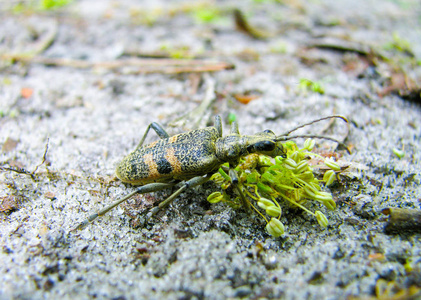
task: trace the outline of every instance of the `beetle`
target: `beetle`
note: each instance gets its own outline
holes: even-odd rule
[[[240,135],[237,122],[232,122],[230,133],[224,137],[222,133],[222,119],[217,115],[213,126],[194,130],[176,135],[170,137],[166,131],[158,123],[154,122],[149,125],[137,147],[119,163],[116,169],[116,175],[122,182],[141,186],[133,192],[90,216],[75,229],[82,229],[95,220],[134,195],[158,191],[180,185],[178,189],[156,207],[151,210],[149,217],[153,216],[161,209],[167,206],[180,194],[187,189],[204,183],[225,163],[229,163],[229,175],[233,184],[240,196],[243,206],[248,209],[249,205],[238,185],[238,176],[234,168],[238,165],[240,158],[252,153],[264,154],[273,157],[286,155],[281,142],[300,137],[305,138],[322,138],[342,144],[341,142],[329,137],[314,135],[289,136],[291,132],[303,127],[325,119],[338,118],[347,122],[345,117],[336,115],[325,117],[299,126],[281,135],[277,135],[269,129],[252,135]],[[144,146],[142,146],[151,128],[154,130],[161,139]]]

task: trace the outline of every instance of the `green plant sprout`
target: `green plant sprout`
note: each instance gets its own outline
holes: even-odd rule
[[[319,82],[314,82],[308,79],[302,78],[299,83],[299,89],[304,92],[310,91],[316,93],[322,94],[322,96],[325,92],[324,88],[322,86]]]
[[[402,159],[405,155],[405,153],[403,149],[393,148],[392,151],[399,159]]]
[[[34,11],[49,11],[63,7],[68,5],[74,2],[74,0],[32,0],[28,1],[25,1],[17,3],[13,8],[12,11],[17,14]]]
[[[280,202],[298,207],[315,217],[322,228],[326,228],[329,224],[326,216],[319,210],[313,212],[304,206],[308,200],[318,202],[330,210],[336,209],[336,204],[332,197],[331,193],[322,191],[319,183],[323,182],[326,186],[333,183],[341,169],[339,165],[331,158],[324,159],[324,164],[329,170],[324,173],[323,180],[318,180],[313,173],[313,169],[308,162],[311,157],[318,157],[323,159],[320,155],[311,152],[315,144],[315,140],[307,139],[301,149],[292,141],[288,141],[282,145],[286,151],[285,157],[278,156],[273,159],[261,154],[251,154],[243,158],[235,169],[238,173],[239,180],[238,184],[242,193],[246,195],[249,206],[267,222],[266,230],[272,237],[278,237],[284,234],[284,225],[280,220],[282,212]],[[222,187],[222,192],[215,192],[209,195],[207,199],[210,203],[224,202],[235,209],[241,207],[241,199],[239,194],[232,186],[230,177],[224,170],[224,164],[210,179]]]
[[[415,56],[413,54],[411,43],[407,40],[405,39],[400,37],[398,33],[394,32],[392,36],[393,41],[389,42],[390,43],[385,44],[383,48],[390,51],[395,51],[408,54],[411,56]]]
[[[192,11],[192,14],[194,19],[196,23],[201,24],[214,24],[220,22],[221,22],[223,13],[221,10],[215,7],[209,6],[201,6],[203,7],[198,7],[197,9]]]

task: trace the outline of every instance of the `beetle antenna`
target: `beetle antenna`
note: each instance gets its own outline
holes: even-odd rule
[[[338,115],[334,115],[326,117],[325,117],[311,121],[311,122],[304,124],[301,125],[281,135],[278,136],[273,140],[277,142],[290,140],[298,138],[313,138],[329,140],[335,142],[340,146],[346,149],[349,154],[351,152],[350,151],[346,145],[342,142],[336,139],[327,136],[317,135],[301,135],[289,136],[290,133],[295,131],[306,126],[325,120],[334,118],[338,118],[348,123],[348,121],[345,117]]]
[[[325,117],[311,121],[311,122],[303,124],[291,130],[286,132],[286,133],[279,135],[282,136],[288,136],[290,133],[295,131],[306,126],[308,126],[321,121],[334,118],[338,118],[341,119],[347,123],[348,123],[348,121],[344,116],[338,115],[330,115],[332,116]]]
[[[323,139],[335,142],[341,147],[345,148],[349,154],[351,153],[348,147],[342,142],[338,140],[327,136],[315,135],[298,135],[294,136],[278,136],[273,140],[277,142],[286,141],[298,138],[312,138]]]

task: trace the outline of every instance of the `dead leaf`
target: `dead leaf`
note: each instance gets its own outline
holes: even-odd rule
[[[28,99],[32,96],[33,92],[33,89],[31,88],[22,88],[21,91],[21,96],[26,99]]]
[[[415,80],[406,74],[402,69],[393,73],[390,78],[390,83],[383,90],[379,92],[379,96],[382,97],[392,93],[398,95],[404,99],[416,102],[421,102],[421,85]]]
[[[10,196],[0,197],[1,201],[2,199],[0,206],[0,212],[3,212],[8,213],[12,211],[18,210],[20,206],[21,200],[21,198],[17,196],[12,195],[8,195]]]
[[[17,140],[13,139],[9,137],[8,137],[4,143],[2,147],[2,151],[7,153],[15,149],[17,145],[20,142]]]
[[[251,101],[256,99],[260,97],[261,96],[255,95],[239,94],[235,94],[234,96],[236,100],[243,104],[247,104]]]
[[[44,192],[44,196],[47,198],[52,200],[56,198],[54,193],[49,191],[45,193]]]

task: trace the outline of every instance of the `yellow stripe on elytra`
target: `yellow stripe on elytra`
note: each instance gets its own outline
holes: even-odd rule
[[[166,153],[165,158],[170,164],[172,168],[172,173],[175,174],[181,174],[182,169],[181,168],[181,163],[177,158],[175,155],[175,151],[173,148],[169,148]]]
[[[155,147],[155,146],[158,142],[159,141],[155,141],[143,147],[146,148],[151,148]]]
[[[156,163],[153,158],[153,155],[151,154],[147,154],[143,156],[143,159],[146,164],[147,164],[149,171],[149,178],[157,178],[161,175],[160,174],[158,171],[158,167]]]
[[[176,134],[175,136],[170,137],[168,141],[169,141],[169,144],[175,143],[176,142],[178,138]]]

